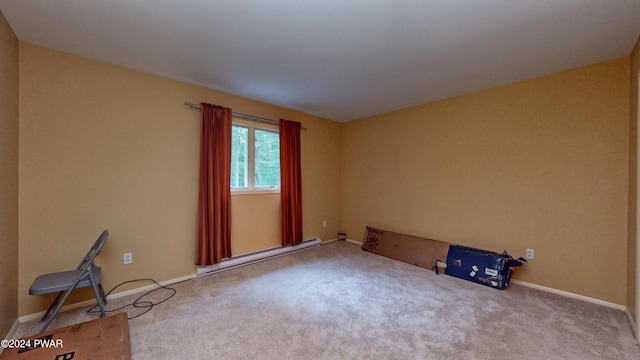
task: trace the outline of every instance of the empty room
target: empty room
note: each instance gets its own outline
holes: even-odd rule
[[[431,0],[328,1],[0,0],[0,358],[245,359],[542,359],[640,359],[640,261],[638,147],[640,56],[640,2],[636,0],[449,1]],[[454,249],[469,248],[519,264],[505,267],[501,285],[477,280],[475,264],[468,279],[453,275]],[[423,248],[426,243],[448,250],[437,256]],[[62,274],[75,274],[64,285],[52,285]]]

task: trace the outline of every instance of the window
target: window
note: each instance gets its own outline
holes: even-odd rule
[[[231,175],[231,190],[241,191],[260,190],[277,190],[280,186],[280,165],[279,142],[279,134],[277,130],[272,130],[239,123],[234,123],[232,127]]]

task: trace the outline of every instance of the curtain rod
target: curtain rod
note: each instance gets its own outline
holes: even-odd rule
[[[245,114],[233,112],[232,115],[235,117],[242,118],[247,120],[259,122],[272,124],[279,125],[279,121],[272,120]],[[189,107],[193,109],[197,109],[200,110],[200,105],[198,104],[187,102],[185,100],[184,104]],[[307,130],[306,128],[302,127],[301,129],[303,130]]]

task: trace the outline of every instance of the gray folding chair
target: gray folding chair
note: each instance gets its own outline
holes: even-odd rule
[[[44,332],[57,314],[68,297],[74,289],[91,286],[101,311],[101,317],[105,316],[104,304],[108,303],[101,282],[101,268],[95,266],[94,261],[95,257],[99,254],[109,234],[108,230],[104,230],[75,270],[66,271],[46,274],[38,276],[34,281],[29,290],[29,295],[38,295],[58,292],[57,296],[46,312],[40,320],[40,322],[47,320],[40,332]]]

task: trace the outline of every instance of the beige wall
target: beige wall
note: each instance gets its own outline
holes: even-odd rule
[[[339,182],[340,124],[301,113],[78,57],[20,42],[20,149],[19,233],[20,243],[19,314],[24,315],[44,310],[50,299],[44,296],[32,297],[27,294],[30,283],[38,273],[61,270],[76,264],[101,230],[108,227],[111,235],[97,262],[103,267],[105,288],[110,288],[120,282],[138,278],[152,278],[163,281],[194,274],[199,144],[199,113],[184,106],[182,102],[208,102],[231,107],[234,111],[272,119],[284,118],[302,122],[309,130],[302,133],[303,209],[303,238],[321,237],[324,241],[334,238],[340,229]],[[259,229],[267,218],[274,219],[277,206],[265,195],[233,196],[234,224],[243,223],[231,248],[240,253],[256,250],[267,245],[253,242],[254,234],[246,228]],[[133,252],[133,265],[122,265],[123,252]],[[91,298],[90,292],[81,292],[73,300]],[[260,215],[259,224],[255,218],[262,211],[271,213]],[[322,228],[322,220],[328,220],[328,227]]]
[[[106,288],[125,280],[151,276],[159,282],[195,273],[194,265],[199,127],[199,113],[182,106],[183,101],[204,101],[232,107],[235,111],[273,119],[284,118],[300,121],[310,130],[302,132],[303,210],[304,238],[335,239],[337,231],[347,231],[350,239],[361,240],[366,224],[461,244],[524,255],[525,246],[536,249],[536,259],[515,275],[518,279],[621,304],[629,302],[626,290],[631,264],[627,265],[627,214],[629,154],[629,57],[344,124],[178,82],[26,44],[20,42],[19,185],[19,315],[43,311],[50,298],[27,296],[27,289],[36,274],[74,266],[103,227],[112,232],[98,263],[104,268]],[[279,245],[278,229],[273,222],[280,208],[275,195],[237,195],[233,197],[234,255]],[[134,264],[122,265],[123,252],[133,252]],[[85,291],[73,300],[92,297]]]
[[[535,260],[514,275],[517,279],[619,304],[626,303],[626,279],[629,116],[629,58],[624,58],[347,123],[343,127],[342,178],[342,223],[350,238],[360,240],[367,225],[444,241],[498,251],[505,249],[515,256],[523,256],[526,247],[535,249]]]
[[[18,313],[18,289],[17,285],[18,277],[18,133],[18,40],[6,21],[2,13],[0,11],[0,170],[0,290],[0,338],[4,338],[16,320]]]
[[[638,303],[640,300],[638,296],[640,289],[638,286],[638,248],[637,227],[638,223],[637,216],[637,207],[638,195],[637,191],[638,151],[637,143],[638,137],[638,106],[640,66],[640,38],[639,38],[631,55],[631,66],[630,77],[631,89],[630,100],[629,167],[629,216],[627,262],[627,306],[637,326],[636,333],[637,338],[640,339],[640,322],[638,318]]]
[[[280,193],[274,194],[246,195],[232,195],[232,247],[231,245],[232,256],[240,255],[271,248],[281,246],[281,235],[280,214],[281,208]]]

